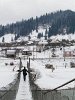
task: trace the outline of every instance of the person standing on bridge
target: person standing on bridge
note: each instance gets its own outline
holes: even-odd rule
[[[23,75],[24,82],[26,79],[26,77],[28,70],[24,67],[23,71],[22,69]]]
[[[25,82],[26,78],[26,76],[28,71],[24,66],[24,69],[20,70],[16,70],[19,72],[23,72],[23,78]]]

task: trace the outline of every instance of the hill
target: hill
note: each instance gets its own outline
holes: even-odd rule
[[[5,26],[0,25],[0,36],[1,36],[7,33],[17,34],[15,38],[17,39],[19,36],[26,36],[30,34],[31,32],[32,34],[32,31],[36,30],[37,33],[38,31],[39,26],[41,26],[49,30],[46,30],[48,34],[48,37],[53,36],[51,35],[62,34],[68,33],[66,34],[73,33],[74,33],[75,29],[75,12],[74,12],[70,10],[63,11],[59,10],[61,11],[54,12],[47,14],[46,12],[46,14],[39,17],[36,16],[35,20],[34,18],[31,18],[27,20],[22,20],[22,21],[10,24],[9,24]]]

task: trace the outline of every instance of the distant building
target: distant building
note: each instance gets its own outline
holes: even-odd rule
[[[49,43],[45,40],[43,41],[39,41],[37,46],[37,50],[35,50],[40,52],[43,51],[44,47]]]
[[[16,56],[16,50],[10,50],[12,49],[6,51],[6,57],[15,58]]]
[[[64,57],[74,57],[75,55],[75,51],[64,51],[63,54]]]
[[[55,40],[48,40],[49,45],[52,46],[60,46],[61,44],[61,42],[57,39],[58,40],[53,39]]]
[[[33,45],[34,45],[33,41],[28,41],[27,45],[30,45],[28,46]]]
[[[31,56],[32,54],[32,52],[27,49],[25,49],[22,51],[22,55],[26,55]]]

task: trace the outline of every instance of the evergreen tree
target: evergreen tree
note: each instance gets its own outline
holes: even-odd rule
[[[37,38],[39,38],[39,40],[42,36],[41,32],[40,34],[39,32]]]
[[[3,36],[2,41],[3,42],[5,42],[5,38]]]
[[[14,33],[18,35],[16,36],[26,36],[30,34],[33,30],[37,30],[35,31],[38,32],[38,27],[41,26],[46,27],[46,25],[49,25],[50,26],[49,31],[48,33],[47,30],[46,30],[45,34],[49,33],[48,34],[48,38],[49,37],[52,35],[55,35],[59,33],[59,34],[63,33],[63,29],[66,28],[67,28],[67,33],[74,33],[75,29],[75,12],[69,10],[63,11],[62,12],[61,10],[56,12],[52,13],[47,14],[49,13],[47,13],[39,17],[36,16],[36,17],[34,20],[33,17],[27,20],[23,20],[19,22],[14,23],[5,25],[5,26],[0,25],[0,36],[1,36],[7,33],[12,33],[12,34]]]

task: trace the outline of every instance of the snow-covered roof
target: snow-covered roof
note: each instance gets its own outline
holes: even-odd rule
[[[69,57],[69,59],[65,58],[66,59],[64,62],[63,54],[63,50],[64,49],[60,50],[59,46],[58,48],[54,48],[56,49],[54,53],[57,55],[55,58],[52,58],[52,55],[51,48],[48,50],[38,53],[40,52],[36,52],[32,53],[31,59],[32,58],[33,58],[34,55],[34,58],[41,58],[44,60],[31,60],[31,65],[30,67],[34,69],[36,70],[34,71],[41,73],[38,76],[38,77],[35,82],[35,84],[37,84],[40,88],[45,89],[52,89],[74,78],[75,78],[75,68],[71,68],[70,65],[71,60],[73,62],[75,62],[75,58],[70,59]],[[7,78],[8,83],[11,81],[9,81],[11,77],[12,80],[12,76],[10,77],[11,74],[7,72],[10,71],[10,65],[8,69],[6,69],[8,68],[4,66],[5,61],[0,59],[0,82],[0,86],[3,86],[4,83],[5,84],[4,87],[6,84],[7,83],[5,79],[2,79],[2,77],[6,78],[6,77],[5,77],[7,73]],[[59,40],[59,41],[63,39],[68,39],[70,40],[75,39],[75,34],[66,35],[68,34],[64,35],[61,35],[53,36],[50,38],[54,41],[55,40]],[[45,64],[48,64],[46,63],[53,64],[53,66],[55,69],[52,73],[52,70],[51,69],[47,69],[45,68]],[[68,47],[64,47],[65,51],[67,50],[71,50],[71,51],[75,49],[75,46],[72,46]],[[74,85],[74,83],[70,84],[68,84],[68,85],[63,88],[66,88],[73,87]],[[36,50],[36,47],[32,46],[31,46],[27,48],[27,50],[31,50],[32,49],[33,51],[34,47]],[[23,59],[22,60],[22,64],[25,66],[27,63],[27,61]],[[26,47],[22,46],[17,46],[19,47],[15,47],[23,50]],[[8,50],[8,54],[9,52],[10,54],[16,51],[11,50]],[[41,41],[38,43],[44,43],[47,41]],[[3,75],[5,72],[2,71],[6,71],[6,74],[3,77]],[[36,33],[34,30],[34,38]],[[33,33],[31,37],[32,37],[33,40]],[[1,82],[3,82],[3,84],[2,84]],[[20,55],[22,56],[21,53]],[[65,67],[66,64],[66,69]],[[1,51],[0,53],[1,55]],[[8,38],[7,39],[8,41]],[[47,58],[49,59],[46,59]]]
[[[28,41],[28,37],[26,36],[21,37],[23,36],[20,37],[16,40],[17,42]]]
[[[38,44],[45,44],[45,45],[49,43],[45,40],[41,41],[39,41]]]
[[[32,41],[28,41],[27,45],[28,44],[32,44],[34,42]]]
[[[24,48],[23,51],[30,51],[26,48]]]
[[[18,46],[15,48],[23,50],[25,48],[22,46]]]
[[[60,41],[58,40],[53,39],[50,43],[60,43]]]
[[[7,54],[15,54],[16,50],[7,50]]]
[[[75,40],[75,33],[73,34],[64,34],[66,35],[59,34],[61,35],[57,34],[56,36],[51,36],[50,39],[55,40],[59,39],[57,40],[62,41],[62,39],[69,40],[69,41],[74,40]]]

